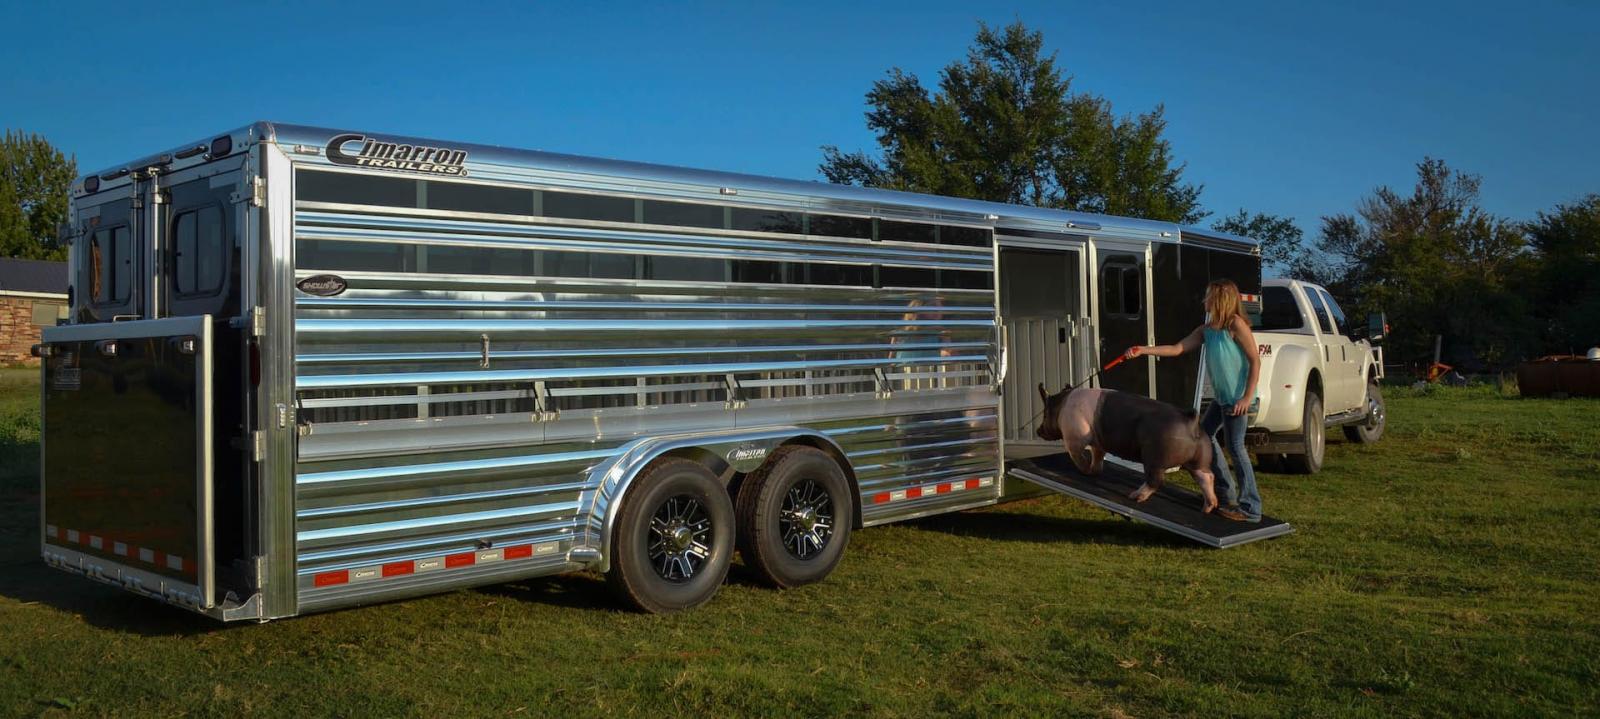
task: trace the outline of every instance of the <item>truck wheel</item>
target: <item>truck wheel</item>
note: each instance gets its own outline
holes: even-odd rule
[[[734,548],[735,528],[733,506],[725,488],[705,466],[687,459],[673,458],[658,462],[635,480],[618,514],[607,581],[622,600],[645,612],[664,613],[692,608],[709,600],[724,582]]]
[[[1299,474],[1314,474],[1320,471],[1325,451],[1325,418],[1323,414],[1323,405],[1320,396],[1314,393],[1308,393],[1304,404],[1301,435],[1305,446],[1304,454],[1285,454],[1285,464],[1290,471]]]
[[[1378,441],[1383,434],[1386,422],[1386,410],[1380,387],[1375,380],[1369,382],[1367,388],[1367,417],[1362,423],[1354,425],[1348,425],[1344,427],[1344,433],[1350,441],[1363,444],[1369,444]]]
[[[827,576],[839,562],[850,538],[854,509],[849,482],[839,464],[827,454],[815,448],[791,445],[779,449],[763,466],[745,479],[737,500],[738,548],[748,567],[764,582],[777,588],[788,588],[819,581]]]

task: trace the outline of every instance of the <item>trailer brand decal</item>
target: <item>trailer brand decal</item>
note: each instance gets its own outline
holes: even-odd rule
[[[336,164],[351,166],[460,177],[468,176],[465,166],[468,151],[449,148],[386,142],[360,134],[340,134],[331,139],[326,148],[327,158]]]
[[[749,460],[762,459],[767,453],[766,448],[758,446],[743,446],[733,450],[729,456],[729,460],[735,462]]]
[[[348,286],[347,282],[341,276],[323,274],[307,277],[300,280],[296,283],[296,287],[301,291],[309,294],[326,297],[335,296],[344,292]]]

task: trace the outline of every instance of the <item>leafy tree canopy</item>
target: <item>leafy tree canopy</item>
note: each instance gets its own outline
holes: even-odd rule
[[[68,192],[76,173],[75,160],[66,157],[41,136],[8,130],[0,141],[0,256],[33,259],[65,260],[67,251],[58,239],[58,225],[66,219]]]
[[[877,136],[881,157],[826,146],[819,170],[831,182],[1194,224],[1208,215],[1199,205],[1201,186],[1183,181],[1184,165],[1173,160],[1162,106],[1136,116],[1116,117],[1109,101],[1099,96],[1070,91],[1071,80],[1058,70],[1055,53],[1045,54],[1042,35],[1017,22],[998,30],[982,24],[966,58],[949,64],[940,73],[938,91],[931,94],[918,77],[895,67],[867,93],[867,125]]]

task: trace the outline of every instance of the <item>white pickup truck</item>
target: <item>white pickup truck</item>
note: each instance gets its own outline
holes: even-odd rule
[[[1365,327],[1353,327],[1340,307],[1323,287],[1301,281],[1276,279],[1263,281],[1259,314],[1252,313],[1252,323],[1262,362],[1257,404],[1252,411],[1246,441],[1263,469],[1311,474],[1320,470],[1323,460],[1326,429],[1340,426],[1350,441],[1364,443],[1377,442],[1384,430],[1385,410],[1379,382],[1383,375],[1382,351],[1371,343],[1381,341],[1385,328],[1383,315],[1372,315]],[[1208,382],[1204,394],[1210,396]]]

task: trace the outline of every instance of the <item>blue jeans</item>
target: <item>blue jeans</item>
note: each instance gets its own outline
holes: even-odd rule
[[[1226,497],[1225,506],[1237,505],[1252,521],[1259,521],[1262,514],[1262,504],[1249,456],[1245,446],[1245,433],[1248,420],[1248,414],[1231,416],[1226,413],[1232,407],[1214,401],[1208,408],[1201,420],[1201,430],[1212,439],[1214,453],[1212,471],[1224,482]],[[1238,481],[1230,470],[1216,436],[1219,429],[1223,429],[1228,452],[1238,469]]]

